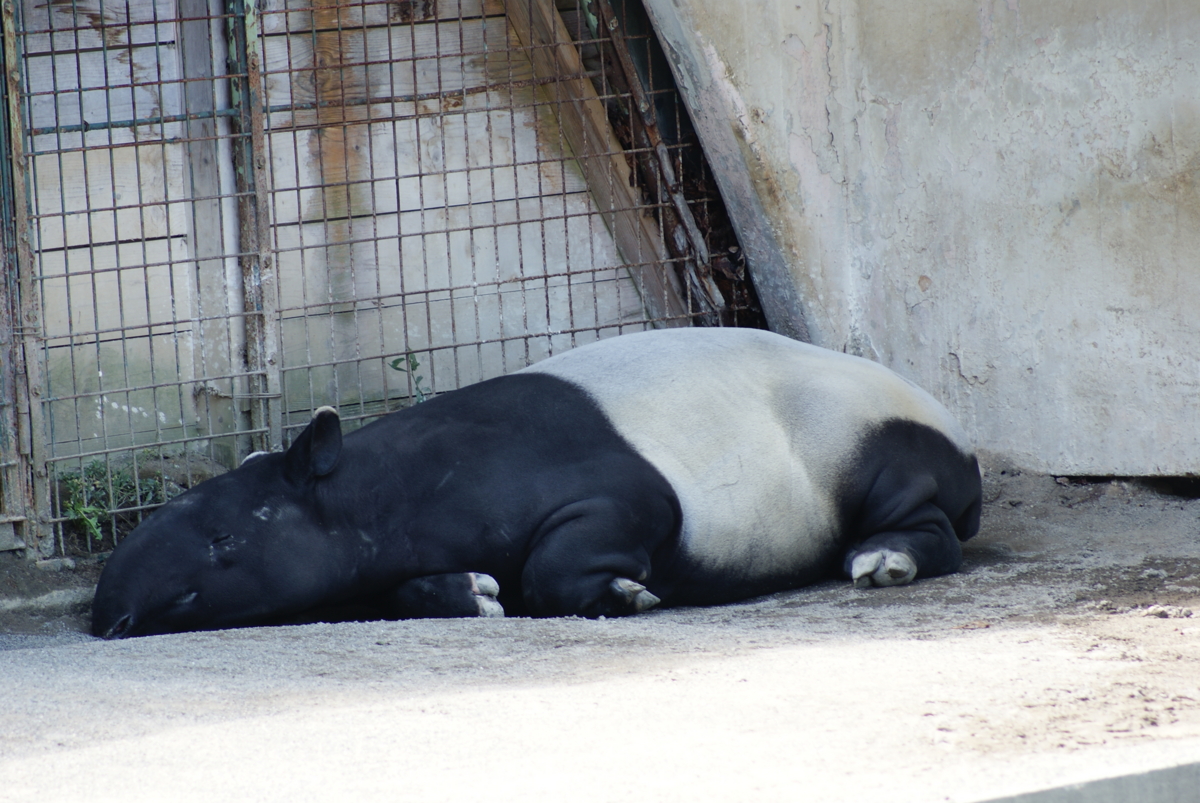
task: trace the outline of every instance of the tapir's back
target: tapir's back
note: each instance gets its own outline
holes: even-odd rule
[[[687,556],[709,572],[763,577],[791,573],[798,580],[827,564],[842,533],[839,508],[848,477],[874,463],[861,452],[865,437],[885,422],[899,419],[923,425],[943,435],[956,451],[971,454],[965,436],[947,411],[925,392],[876,363],[797,342],[764,331],[741,329],[675,329],[647,332],[599,342],[553,357],[526,370],[554,375],[584,388],[599,404],[620,434],[667,478],[679,497],[684,517],[682,540]]]

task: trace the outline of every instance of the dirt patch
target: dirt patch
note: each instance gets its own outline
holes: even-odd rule
[[[101,572],[101,562],[94,558],[78,558],[35,561],[18,552],[0,552],[0,634],[45,635],[86,632],[90,624],[91,597]]]
[[[1094,571],[1090,576],[1091,586],[1077,594],[1078,600],[1093,603],[1096,609],[1116,613],[1123,613],[1135,610],[1145,610],[1162,618],[1188,618],[1192,615],[1190,605],[1195,605],[1200,595],[1200,557],[1175,559],[1147,558],[1137,566]]]
[[[1059,478],[1027,472],[986,451],[980,456],[984,469],[984,511],[982,533],[964,546],[964,565],[960,574],[899,589],[879,589],[868,594],[847,594],[842,582],[831,582],[779,596],[769,611],[757,609],[752,617],[787,615],[790,610],[830,602],[854,616],[854,611],[893,611],[896,605],[940,605],[939,614],[951,629],[1005,621],[1056,621],[1064,616],[1119,614],[1160,609],[1150,615],[1180,618],[1193,609],[1200,618],[1200,498],[1200,481],[1188,479]],[[90,624],[90,596],[100,574],[104,555],[38,563],[12,552],[0,554],[0,634],[46,635],[87,632]],[[1011,591],[1009,605],[977,605],[980,586],[995,586],[1001,596]]]

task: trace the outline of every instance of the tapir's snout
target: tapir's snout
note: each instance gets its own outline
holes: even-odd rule
[[[143,617],[138,614],[142,607],[127,590],[128,582],[121,566],[114,566],[114,561],[110,558],[100,578],[92,604],[91,631],[93,636],[105,639],[117,639],[130,637],[137,634],[137,628]]]
[[[93,604],[91,633],[97,637],[110,640],[152,635],[198,629],[194,620],[195,602],[199,595],[194,591],[188,591],[166,602],[123,593],[120,584],[115,582],[106,583],[106,579],[103,575]]]

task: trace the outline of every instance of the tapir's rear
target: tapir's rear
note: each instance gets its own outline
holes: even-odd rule
[[[682,559],[674,576],[650,580],[650,590],[675,603],[710,604],[801,585],[841,570],[848,550],[872,538],[900,532],[920,533],[922,575],[956,571],[961,560],[958,544],[978,532],[981,478],[973,450],[960,426],[931,395],[874,362],[750,329],[716,330],[692,328],[629,335],[568,351],[525,370],[552,374],[587,390],[624,439],[669,481],[683,510]]]

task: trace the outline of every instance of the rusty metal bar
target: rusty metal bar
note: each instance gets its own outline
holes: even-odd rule
[[[199,387],[206,389],[202,404],[204,433],[214,437],[209,446],[231,466],[249,446],[236,434],[245,428],[245,413],[233,399],[245,386],[227,377],[240,369],[245,361],[244,328],[231,319],[229,284],[236,284],[236,270],[228,259],[222,219],[226,211],[222,189],[216,110],[213,28],[210,0],[177,0],[177,10],[181,18],[176,39],[180,52],[183,106],[190,113],[200,113],[182,125],[181,161],[187,181],[189,203],[190,256],[194,263],[192,273],[197,291],[193,325],[199,333],[199,356],[192,356]]]
[[[23,526],[26,519],[26,491],[28,471],[19,449],[18,418],[18,398],[23,396],[23,388],[19,388],[16,364],[19,346],[16,337],[18,263],[16,254],[17,238],[15,207],[18,198],[13,167],[6,156],[0,164],[0,265],[0,551],[25,548],[25,543],[18,537],[15,525]],[[5,106],[0,110],[4,123],[0,127],[0,154],[11,154],[10,140],[13,129],[9,127],[14,107],[9,105],[10,85],[7,81],[4,85]],[[4,10],[2,47],[5,54],[15,48],[15,30],[10,7],[7,3]]]
[[[246,358],[251,377],[249,385],[252,445],[255,450],[265,450],[282,445],[283,429],[280,351],[281,345],[276,263],[271,245],[271,225],[263,94],[263,60],[259,12],[255,0],[231,0],[229,43],[232,80],[235,84],[234,105],[242,111],[236,122],[241,140],[233,149],[239,208],[238,218],[245,316]]]
[[[13,500],[25,507],[22,540],[38,554],[48,555],[55,547],[49,533],[50,499],[46,455],[43,397],[43,356],[42,319],[31,248],[28,176],[23,120],[20,101],[23,92],[20,49],[17,43],[18,26],[14,0],[3,0],[3,32],[7,134],[12,175],[13,199],[12,203],[18,313],[11,352],[14,381],[12,388],[17,397],[17,429],[19,448],[17,471],[10,474],[19,486]]]
[[[36,136],[48,134],[77,133],[88,133],[112,129],[157,125],[161,126],[171,123],[182,122],[186,123],[201,120],[209,120],[221,117],[232,117],[238,114],[236,110],[211,110],[202,113],[190,112],[185,114],[165,115],[158,115],[142,118],[70,125],[33,128],[27,131],[27,136]]]

